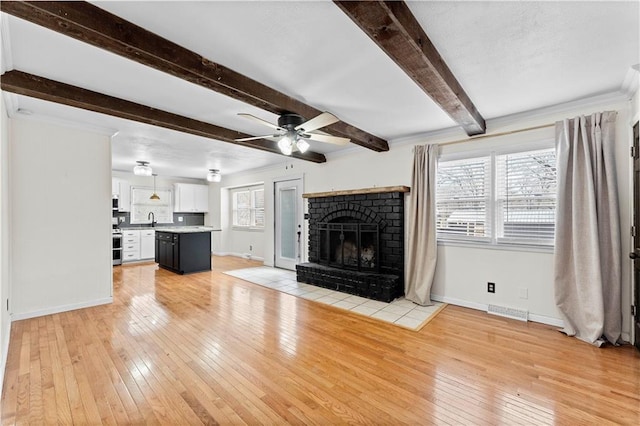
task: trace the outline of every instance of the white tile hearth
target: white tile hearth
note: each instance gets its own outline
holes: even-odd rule
[[[292,295],[346,310],[400,326],[409,329],[417,331],[432,319],[446,304],[434,301],[432,306],[421,306],[403,298],[396,299],[390,303],[381,302],[303,283],[296,282],[296,272],[264,266],[228,271],[225,274]]]

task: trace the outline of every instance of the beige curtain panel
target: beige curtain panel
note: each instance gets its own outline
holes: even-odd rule
[[[438,152],[438,144],[424,146],[415,146],[414,151],[414,160],[408,222],[409,237],[407,255],[407,265],[405,283],[405,298],[423,306],[431,305],[431,289],[436,267],[437,252],[435,203],[436,171]]]
[[[604,112],[556,122],[556,136],[558,191],[554,263],[555,299],[564,321],[564,333],[600,347],[605,341],[617,344],[621,333],[621,249],[619,214],[614,158],[615,128],[616,112]]]

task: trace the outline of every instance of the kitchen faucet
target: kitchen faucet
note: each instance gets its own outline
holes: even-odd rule
[[[153,212],[149,212],[148,217],[148,219],[151,219],[151,226],[154,227],[155,227],[156,222],[155,220],[155,216]]]

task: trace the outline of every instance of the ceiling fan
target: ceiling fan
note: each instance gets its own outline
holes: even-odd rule
[[[329,112],[324,112],[309,120],[305,121],[303,117],[294,113],[283,113],[278,119],[277,125],[247,113],[239,113],[239,115],[258,122],[275,130],[278,133],[252,137],[235,139],[236,141],[241,142],[267,138],[280,138],[277,145],[283,154],[289,155],[296,150],[303,153],[309,148],[309,144],[305,139],[321,142],[339,145],[344,145],[350,142],[350,139],[341,137],[332,136],[317,130],[321,128],[339,121],[339,119]]]

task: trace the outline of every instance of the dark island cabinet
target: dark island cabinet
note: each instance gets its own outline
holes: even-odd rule
[[[205,271],[211,270],[211,257],[210,253],[211,241],[211,232],[172,232],[156,231],[155,244],[155,261],[163,268],[181,274]]]

